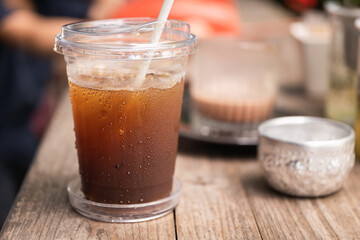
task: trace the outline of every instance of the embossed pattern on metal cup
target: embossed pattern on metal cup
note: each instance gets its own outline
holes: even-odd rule
[[[345,124],[323,118],[298,116],[300,117],[285,117],[272,119],[264,122],[258,127],[259,136],[258,159],[263,170],[267,181],[273,188],[279,191],[293,196],[310,197],[315,197],[327,195],[338,191],[342,186],[350,171],[353,167],[355,162],[354,147],[354,132],[352,128]]]

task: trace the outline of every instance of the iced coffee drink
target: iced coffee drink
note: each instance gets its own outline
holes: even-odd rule
[[[116,87],[109,87],[109,84],[100,84],[93,88],[86,85],[89,76],[83,76],[79,79],[69,79],[71,103],[72,101],[76,138],[76,142],[83,192],[89,200],[106,203],[137,203],[153,201],[167,196],[171,191],[175,160],[177,152],[178,134],[184,82],[182,78],[169,80],[171,76],[158,76],[154,74],[148,74],[142,88],[134,90],[130,87],[133,76],[121,76]],[[97,81],[104,81],[102,78]]]
[[[196,38],[190,31],[189,25],[181,21],[167,20],[158,43],[151,43],[151,37],[157,22],[152,19],[142,19],[136,18],[82,22],[64,26],[61,33],[56,37],[55,50],[65,56],[73,114],[81,185],[80,190],[86,199],[82,201],[82,195],[75,192],[76,184],[68,187],[71,204],[82,214],[92,218],[108,221],[132,221],[136,219],[150,219],[176,205],[173,197],[165,201],[172,191],[175,161],[177,152],[178,136],[185,72],[188,55],[197,50]],[[161,205],[152,206],[143,204],[157,202]],[[123,208],[118,205],[130,205]],[[142,206],[145,212],[139,212]],[[146,71],[143,77],[144,65]],[[113,209],[110,205],[117,205]]]

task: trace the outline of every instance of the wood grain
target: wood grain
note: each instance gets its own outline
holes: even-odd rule
[[[225,161],[219,157],[212,159],[207,156],[196,157],[180,155],[177,163],[176,174],[180,179],[183,184],[183,193],[181,201],[176,210],[176,222],[178,239],[261,239],[261,238],[243,188],[239,183],[239,174],[241,166],[248,163],[248,161],[242,163],[235,159],[229,159]]]
[[[353,186],[354,182],[358,182],[360,178],[358,173],[360,168],[359,162],[357,163],[354,170],[351,174],[343,189],[332,195],[321,198],[298,198],[286,196],[271,190],[263,178],[260,170],[257,165],[247,169],[247,173],[242,174],[248,198],[262,237],[264,239],[359,239],[360,230],[359,213],[360,208],[359,199],[353,194],[360,191],[359,186]],[[352,187],[351,193],[347,188]]]

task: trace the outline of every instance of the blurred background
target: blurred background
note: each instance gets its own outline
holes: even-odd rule
[[[192,30],[199,38],[201,55],[202,46],[205,54],[217,49],[228,54],[206,58],[220,62],[210,63],[195,57],[190,60],[187,86],[194,104],[206,119],[212,119],[222,126],[222,122],[238,125],[249,124],[253,127],[261,121],[274,115],[277,108],[281,115],[288,114],[316,115],[325,114],[328,82],[328,71],[331,31],[329,18],[325,13],[323,1],[309,0],[176,0],[169,18],[182,20],[190,23]],[[30,165],[60,97],[65,93],[67,85],[65,65],[62,57],[53,52],[54,36],[61,31],[61,26],[68,23],[85,19],[119,18],[126,17],[157,17],[162,4],[162,0],[36,0],[0,0],[0,196],[0,225],[4,220],[24,177]],[[211,77],[205,77],[199,64],[220,66],[224,59],[232,60],[233,65],[229,72],[246,64],[240,61],[246,59],[250,62],[238,72],[233,71],[235,76],[243,76],[240,85],[235,88],[234,97],[223,104],[218,104],[223,98],[216,92],[211,93],[215,100],[204,99],[197,101],[196,94],[206,89]],[[200,127],[192,126],[189,131],[196,136],[213,137],[200,121]],[[223,84],[225,93],[234,87],[234,81],[227,86],[224,79]],[[222,72],[210,73],[219,80],[215,84],[221,81]],[[354,114],[344,121],[352,125],[355,121]],[[209,114],[220,107],[221,117]],[[297,104],[303,101],[314,102],[310,105]],[[250,45],[240,45],[235,42],[257,43]],[[192,91],[190,86],[198,86],[199,91]],[[267,59],[259,68],[259,59]],[[260,102],[265,93],[269,93],[269,97]],[[228,50],[221,47],[230,45],[234,48]],[[207,43],[217,38],[213,45]],[[253,68],[248,75],[241,75]],[[259,72],[255,77],[254,72]]]

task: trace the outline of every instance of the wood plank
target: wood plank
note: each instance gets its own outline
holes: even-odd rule
[[[258,165],[256,163],[251,169],[247,167],[247,172],[242,174],[243,181],[250,204],[263,239],[360,239],[360,204],[358,203],[360,186],[356,186],[356,182],[359,181],[359,174],[360,166],[358,162],[355,168],[352,172],[343,189],[337,193],[327,197],[319,198],[300,198],[290,197],[271,190],[265,181]]]
[[[91,220],[81,216],[71,208],[67,198],[66,186],[70,179],[76,176],[78,169],[76,153],[74,143],[73,125],[70,104],[68,94],[66,94],[62,100],[60,105],[55,114],[53,120],[41,145],[35,161],[13,206],[0,234],[1,239],[108,239],[175,239],[175,234],[174,215],[171,213],[164,217],[155,221],[128,224],[104,223]]]
[[[344,186],[342,190],[336,194],[327,198],[320,199],[316,201],[319,208],[322,212],[324,216],[340,240],[341,239],[360,239],[360,187],[359,183],[360,179],[360,163],[358,160],[355,167],[351,173]]]
[[[252,213],[243,188],[239,183],[240,172],[240,168],[254,161],[248,160],[242,163],[236,159],[229,159],[225,160],[218,157],[212,159],[207,156],[197,156],[181,154],[177,160],[176,175],[181,181],[183,185],[182,197],[179,205],[176,209],[176,221],[177,235],[179,240],[186,239],[261,239],[254,217]]]

